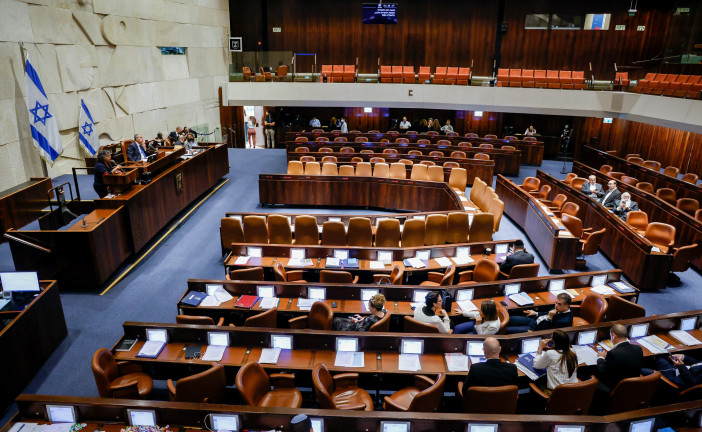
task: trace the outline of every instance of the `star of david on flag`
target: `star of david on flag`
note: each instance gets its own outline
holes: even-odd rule
[[[37,73],[27,58],[26,62],[25,77],[30,126],[33,144],[43,158],[52,165],[62,152],[63,147],[56,119],[51,110],[48,98]]]
[[[88,108],[82,98],[79,113],[79,142],[82,149],[91,156],[95,156],[96,152],[99,147],[99,142],[93,119]]]

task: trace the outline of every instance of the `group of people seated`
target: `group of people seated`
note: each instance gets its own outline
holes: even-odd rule
[[[439,120],[431,118],[427,119],[421,119],[415,122],[415,126],[413,127],[411,122],[408,121],[406,116],[403,116],[402,120],[397,127],[400,132],[406,132],[409,130],[413,130],[419,133],[425,133],[431,131],[441,134],[445,134],[451,132],[455,132],[450,119],[446,119],[444,126],[441,126]]]
[[[190,154],[197,145],[196,139],[198,133],[191,129],[186,126],[182,127],[178,126],[175,131],[171,131],[164,143],[164,145],[181,146],[185,147],[186,151]],[[157,141],[160,136],[162,139],[162,135],[160,132],[157,136]]]
[[[585,194],[601,203],[604,206],[611,209],[617,215],[626,221],[626,215],[631,211],[639,210],[637,202],[631,200],[631,196],[629,192],[622,192],[618,190],[616,180],[608,180],[606,193],[598,182],[596,176],[590,175],[587,182],[582,185],[581,191]]]

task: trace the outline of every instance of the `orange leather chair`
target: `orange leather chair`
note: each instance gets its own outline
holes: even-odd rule
[[[431,76],[430,67],[426,66],[420,66],[419,68],[418,77],[418,81],[421,85],[421,83],[426,83],[431,81]]]
[[[463,388],[463,381],[458,381],[458,392],[463,401],[463,412],[467,413],[484,414],[515,414],[517,405],[518,395],[518,387],[514,385],[495,387],[489,387],[473,386],[467,389]]]
[[[695,219],[702,222],[702,209],[695,211]]]
[[[564,184],[570,185],[573,179],[577,177],[577,174],[573,173],[568,173],[563,181]]]
[[[552,210],[556,210],[560,211],[563,205],[566,201],[567,200],[567,196],[563,194],[559,194],[554,197],[554,199],[549,203],[545,200],[541,200],[546,204],[551,204],[547,207]]]
[[[395,265],[392,270],[390,274],[373,274],[374,284],[381,284],[386,283],[392,285],[401,285],[402,283],[404,272],[404,268],[399,265]]]
[[[306,283],[306,281],[302,279],[303,275],[303,270],[293,270],[287,271],[281,261],[277,261],[274,266],[274,271],[277,281],[288,282],[297,282]]]
[[[303,153],[310,152],[310,151],[309,147],[304,146],[300,146],[295,148],[295,152],[298,153]],[[305,138],[305,141],[307,141],[307,138]]]
[[[380,66],[380,70],[379,75],[381,84],[382,83],[391,83],[392,81],[392,70],[391,66]]]
[[[610,395],[610,406],[609,413],[614,414],[627,411],[632,411],[649,407],[661,377],[661,373],[657,371],[650,375],[641,377],[628,378],[620,381],[612,391]]]
[[[582,222],[578,217],[572,216],[568,213],[561,213],[561,222],[572,235],[577,238],[581,238],[583,234]],[[569,202],[565,204],[570,204]]]
[[[624,175],[624,176],[621,177],[621,181],[626,184],[633,186],[634,186],[639,182],[638,179]]]
[[[579,191],[581,190],[583,185],[588,181],[586,178],[576,177],[571,180],[570,186],[574,189]]]
[[[608,175],[613,178],[619,180],[624,176],[624,173],[620,172],[611,171]]]
[[[412,66],[404,66],[402,69],[403,82],[406,84],[408,83],[413,84],[415,83],[415,78],[414,67]]]
[[[601,173],[606,175],[610,173],[613,169],[612,166],[608,165],[602,165],[599,170]]]
[[[386,311],[384,316],[378,321],[369,328],[368,332],[388,332],[390,323],[391,312]]]
[[[221,219],[220,226],[220,233],[222,250],[222,254],[226,253],[230,248],[232,243],[244,243],[244,233],[241,220],[230,217],[225,217]]]
[[[652,184],[648,182],[639,182],[636,184],[636,188],[651,194],[654,194],[655,190]]]
[[[426,227],[424,241],[426,245],[441,245],[446,244],[448,224],[448,216],[444,214],[432,214],[427,216],[425,224]]]
[[[251,215],[249,216],[245,216],[243,220],[243,227],[245,242],[248,243],[268,243],[268,231],[265,217],[261,216],[255,216]]]
[[[444,273],[436,272],[427,272],[428,280],[421,283],[420,286],[447,286],[452,285],[453,280],[455,273],[455,266],[448,266]]]
[[[629,211],[626,216],[626,223],[633,227],[635,229],[639,231],[645,231],[648,224],[648,216],[646,212],[640,211]]]
[[[402,83],[403,79],[403,67],[401,66],[392,66],[391,69],[392,82],[395,83]]]
[[[679,198],[676,203],[676,207],[684,212],[690,214],[688,215],[694,216],[695,212],[700,208],[700,204],[696,199],[690,198]]]
[[[458,145],[458,147],[470,148],[472,147],[472,143],[468,142],[460,142]]]
[[[474,159],[479,160],[490,160],[490,156],[488,154],[484,153],[477,153],[474,155]]]
[[[331,246],[346,246],[346,230],[345,226],[343,222],[337,221],[327,221],[323,223],[322,230],[322,239],[321,244]]]
[[[686,173],[688,174],[684,174],[681,178],[682,181],[687,182],[692,184],[696,184],[698,179],[698,177],[696,174],[692,173]]]
[[[302,175],[304,174],[304,170],[303,163],[300,161],[289,161],[288,163],[287,174],[292,175]]]
[[[330,330],[332,329],[333,319],[333,312],[330,306],[323,301],[316,301],[312,306],[308,315],[293,318],[288,321],[292,329]]]
[[[404,225],[401,236],[401,244],[403,248],[408,247],[415,247],[424,246],[425,242],[425,221],[418,219],[410,219],[405,222]]]
[[[613,295],[609,297],[607,310],[605,314],[605,321],[616,321],[628,319],[646,317],[646,311],[644,307],[623,298],[618,295]]]
[[[341,283],[348,284],[357,283],[359,277],[357,276],[354,277],[351,273],[347,271],[320,270],[320,283]]]
[[[354,82],[356,77],[356,73],[355,66],[353,65],[344,65],[343,74],[343,75],[342,79],[344,83],[352,83]]]
[[[585,255],[594,255],[599,251],[600,245],[603,239],[606,232],[606,228],[603,228],[594,232],[583,232],[581,240],[580,239],[578,254]],[[581,259],[576,259],[576,267],[578,266],[583,267],[585,264],[585,260]]]
[[[673,177],[677,177],[679,170],[677,167],[672,166],[668,166],[663,170],[663,174],[669,176]]]
[[[92,359],[92,369],[99,395],[104,398],[145,399],[151,392],[153,388],[153,381],[151,377],[145,373],[143,373],[140,365],[123,362],[116,362],[111,352],[107,349],[101,348],[96,351]]]
[[[459,67],[458,72],[457,81],[456,79],[456,84],[461,85],[468,85],[470,81],[471,75],[471,68],[461,67]]]
[[[268,375],[263,368],[258,362],[249,362],[240,368],[236,376],[235,382],[237,388],[247,405],[259,407],[273,407],[300,408],[302,403],[302,396],[299,390],[295,388],[294,375],[281,373]],[[274,388],[271,390],[271,383]]]
[[[375,245],[377,247],[391,247],[398,248],[401,237],[399,219],[384,219],[379,222],[377,227]],[[350,239],[350,232],[349,237]]]
[[[521,186],[521,188],[528,192],[535,191],[539,188],[540,184],[540,180],[538,178],[532,177],[526,177]]]
[[[385,411],[416,412],[436,412],[440,405],[443,397],[443,392],[445,381],[445,374],[439,373],[435,381],[423,375],[415,375],[415,385],[413,386],[404,388],[384,398],[385,402],[383,406]]]
[[[630,80],[628,76],[628,72],[616,72],[615,79],[613,84],[620,87],[621,89],[622,90],[626,90],[630,84]]]
[[[691,261],[695,259],[699,256],[700,252],[697,242],[693,244],[684,246],[677,248],[673,254],[673,260],[671,268],[671,272],[683,272],[687,270],[690,266]]]
[[[475,283],[496,281],[499,274],[499,266],[493,261],[486,259],[482,259],[477,261],[475,268],[472,270],[464,271],[459,273],[459,280],[458,285],[465,285]]]
[[[546,70],[534,70],[534,86],[537,88],[544,88],[548,87],[547,79],[546,74]]]
[[[572,216],[577,217],[579,210],[580,209],[578,205],[572,202],[567,202],[565,203],[564,203],[560,210],[562,214],[566,214]]]
[[[316,393],[319,404],[322,409],[354,410],[357,411],[373,411],[373,403],[372,399],[366,390],[358,387],[358,373],[343,373],[332,376],[324,364],[319,363],[314,366],[312,374],[313,385]]]
[[[674,190],[669,188],[660,188],[656,190],[656,196],[662,200],[670,204],[675,205],[676,201],[676,194]]]
[[[176,324],[197,325],[213,325],[222,326],[224,323],[224,317],[221,317],[216,324],[213,318],[208,316],[182,315],[176,315]]]
[[[421,333],[436,334],[440,333],[440,332],[437,326],[419,321],[410,316],[405,315],[404,318],[404,326],[403,333]]]
[[[651,160],[646,160],[643,162],[643,166],[656,171],[660,171],[661,167],[661,166],[660,162]]]
[[[551,186],[547,185],[543,185],[537,193],[535,194],[537,199],[542,200],[543,200],[547,199],[549,194],[551,190]]]
[[[584,298],[582,302],[578,307],[572,306],[575,309],[579,309],[579,316],[573,317],[573,326],[581,326],[600,323],[603,319],[606,313],[608,306],[606,299],[601,295],[590,291]]]
[[[492,241],[492,236],[495,226],[494,215],[491,213],[480,213],[474,215],[472,222],[469,229],[469,241],[475,243],[475,242]]]
[[[275,81],[281,81],[281,80],[286,78],[288,74],[288,66],[286,65],[279,65],[275,73]]]
[[[250,68],[251,67],[244,67],[246,66],[242,67],[243,80],[246,81],[251,81],[253,74]]]
[[[214,364],[210,369],[181,379],[175,383],[170,379],[167,380],[167,386],[170,400],[176,402],[209,403],[221,403],[225,393],[226,387],[226,379],[224,366],[220,364]]]
[[[448,218],[446,243],[464,243],[468,241],[470,227],[469,222],[469,215],[465,212],[454,212],[448,214]],[[490,220],[490,226],[492,223]]]
[[[347,242],[349,246],[370,247],[372,246],[372,238],[373,236],[371,222],[369,218],[365,217],[353,217],[349,220],[347,236]]]
[[[466,153],[462,151],[453,151],[450,155],[450,157],[455,158],[466,158]]]
[[[539,388],[539,386],[532,382],[530,386],[532,393],[544,400],[546,404],[545,415],[587,415],[599,381],[593,377],[588,380],[580,382],[563,384],[559,385],[548,395]]]
[[[662,252],[667,253],[669,248],[674,245],[676,228],[674,226],[663,223],[655,222],[650,222],[643,236],[659,248]]]
[[[451,169],[449,177],[448,183],[450,187],[457,191],[464,193],[467,186],[467,182],[468,178],[466,169],[455,166]],[[449,162],[447,162],[443,165],[446,167]],[[457,165],[459,163],[451,162]]]
[[[512,279],[533,278],[538,276],[540,265],[539,263],[534,263],[530,264],[521,264],[513,266],[510,270],[510,272],[508,275],[500,271],[499,275],[501,279]]]
[[[249,317],[245,320],[244,327],[250,327],[273,328],[277,328],[277,307],[274,307],[266,311],[253,316]]]
[[[366,137],[356,137],[354,140],[354,142],[368,142],[368,138]]]
[[[292,244],[292,233],[289,220],[286,216],[274,214],[268,215],[267,223],[269,243],[273,244]]]
[[[295,217],[295,245],[319,245],[320,240],[319,229],[316,218],[315,216],[303,215]]]

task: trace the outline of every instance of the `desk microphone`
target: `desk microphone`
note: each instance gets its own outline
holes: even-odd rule
[[[85,218],[83,218],[81,227],[85,227],[84,228],[88,226],[88,225]]]

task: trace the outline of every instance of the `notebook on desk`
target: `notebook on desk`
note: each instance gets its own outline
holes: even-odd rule
[[[207,295],[207,294],[203,292],[191,291],[185,297],[182,301],[182,303],[190,306],[197,307]]]
[[[349,259],[344,259],[342,260],[342,264],[343,268],[350,269],[358,269],[359,267],[359,262],[357,258],[347,258]]]
[[[632,293],[636,292],[636,290],[627,284],[623,282],[619,281],[615,281],[617,282],[612,282],[608,284],[609,286],[620,293]]]
[[[258,296],[248,295],[242,295],[237,301],[235,304],[235,307],[250,309],[255,304],[259,297]]]
[[[535,358],[533,354],[529,353],[530,354],[525,354],[519,357],[516,363],[517,368],[527,375],[530,379],[535,380],[545,375],[546,375],[546,369],[535,369],[533,365]]]

